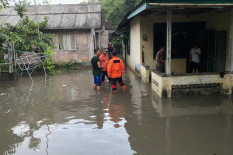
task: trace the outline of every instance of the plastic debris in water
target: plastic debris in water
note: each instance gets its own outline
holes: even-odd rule
[[[0,96],[4,96],[8,94],[6,93],[0,93]]]

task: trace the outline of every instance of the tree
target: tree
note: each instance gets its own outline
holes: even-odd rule
[[[115,30],[122,19],[126,13],[132,9],[143,0],[88,0],[79,4],[86,4],[101,3],[102,5],[102,10],[105,15],[107,21],[114,23],[113,24],[113,29]]]
[[[51,72],[54,67],[54,62],[51,57],[51,55],[55,52],[49,51],[54,48],[53,37],[53,35],[44,33],[41,30],[45,29],[47,25],[48,19],[46,16],[43,21],[38,23],[38,24],[31,20],[28,16],[24,16],[26,10],[26,3],[22,2],[15,6],[15,10],[16,10],[21,19],[18,24],[14,26],[9,24],[10,23],[6,23],[4,28],[0,28],[0,43],[1,45],[7,42],[10,42],[13,47],[10,47],[19,55],[20,53],[16,51],[32,51],[37,53],[42,52],[44,52],[48,57],[46,64],[47,62],[47,67]],[[40,31],[37,30],[38,26]]]
[[[125,15],[138,4],[142,1],[140,0],[98,0],[102,5],[102,11],[105,15],[106,19],[106,21],[112,22],[113,26],[113,30],[116,30],[117,28],[117,27]],[[110,37],[110,41],[114,46],[117,51],[121,51],[122,48],[120,47],[122,46],[121,42],[121,38],[119,35],[115,35]]]
[[[1,10],[4,6],[4,9],[8,4],[9,6],[9,0],[0,0],[1,6],[0,4],[0,8]]]
[[[25,12],[27,12],[27,8],[28,2],[27,4],[26,0],[21,0],[23,1],[19,1],[18,3],[15,3],[15,7],[14,8],[19,16],[22,18],[23,18]]]
[[[141,0],[98,0],[102,5],[102,10],[105,15],[107,21],[109,21],[113,23],[113,29],[115,30],[120,22],[127,12],[134,8]]]

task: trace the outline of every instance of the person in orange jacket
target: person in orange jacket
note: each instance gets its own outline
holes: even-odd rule
[[[124,74],[124,70],[125,68],[124,64],[122,60],[116,56],[116,52],[114,51],[110,54],[112,55],[112,59],[110,60],[108,65],[107,70],[108,75],[111,80],[112,91],[117,92],[117,86],[116,88],[117,80],[119,84],[122,88],[124,90],[126,89],[125,85],[122,79],[122,75]]]
[[[103,84],[105,80],[105,76],[109,79],[107,72],[107,68],[109,60],[109,57],[107,53],[107,49],[105,49],[107,48],[103,49],[103,53],[101,54],[99,58],[101,62],[102,68],[102,82]]]

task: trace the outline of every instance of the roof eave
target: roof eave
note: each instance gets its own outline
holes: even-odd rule
[[[130,13],[127,17],[128,20],[134,17],[140,13],[145,10],[149,7],[147,2],[145,2],[135,10]]]
[[[148,9],[157,8],[170,8],[168,9],[180,7],[187,8],[211,8],[228,7],[233,7],[233,2],[231,3],[196,3],[161,3],[154,2],[150,0],[144,0],[134,8],[127,13],[121,22],[118,26],[117,31],[121,31],[119,30],[126,25],[130,20],[142,12]]]

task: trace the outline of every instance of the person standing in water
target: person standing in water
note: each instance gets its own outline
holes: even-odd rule
[[[100,54],[100,49],[95,49],[94,52],[95,55],[94,56],[91,60],[92,68],[93,68],[94,84],[93,88],[98,90],[99,92],[101,87],[102,81],[102,68],[101,63],[99,58]]]
[[[160,48],[161,49],[157,52],[156,57],[156,71],[160,73],[164,73],[165,71],[165,55],[164,50],[165,52],[164,47]]]
[[[124,64],[122,60],[116,56],[116,52],[114,51],[110,54],[112,55],[112,59],[109,62],[107,69],[107,72],[110,79],[111,77],[111,82],[112,90],[115,92],[117,92],[117,85],[116,85],[118,81],[119,84],[122,88],[124,90],[126,89],[125,85],[122,79],[122,75],[124,74],[124,70],[125,68]]]
[[[104,48],[102,53],[99,58],[101,62],[102,68],[102,83],[104,83],[105,79],[105,75],[108,79],[109,80],[107,72],[107,68],[109,60],[109,57],[107,53],[107,50],[108,49]]]

